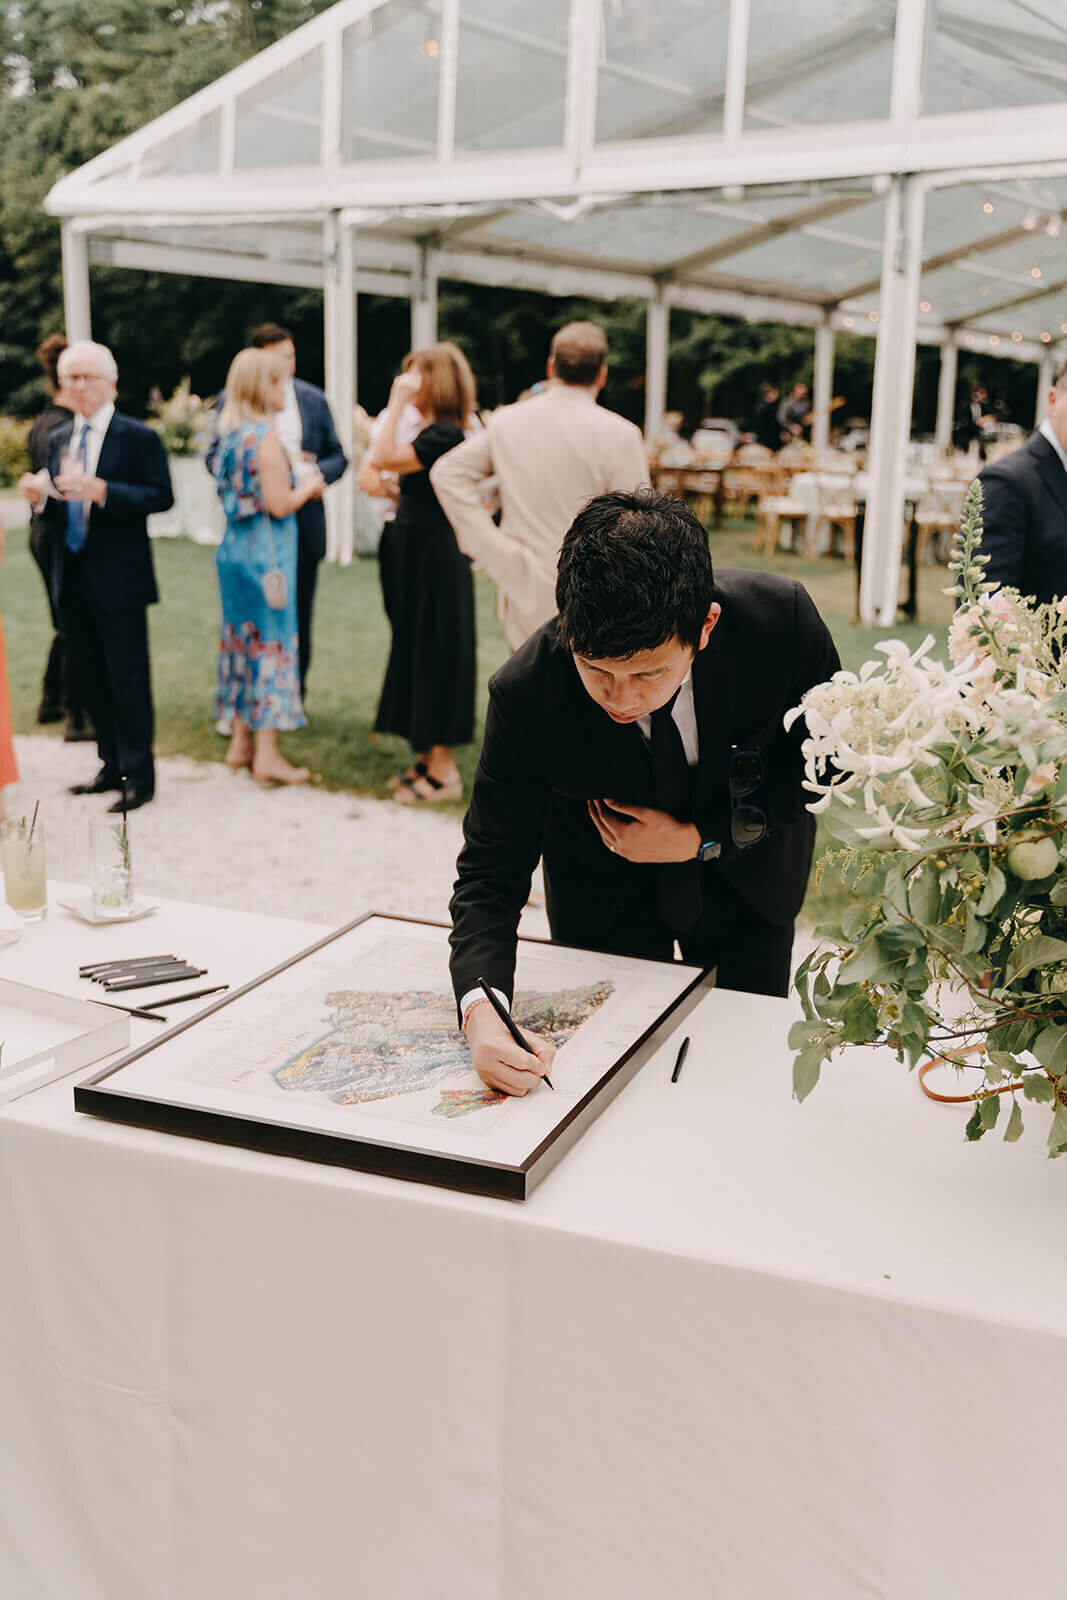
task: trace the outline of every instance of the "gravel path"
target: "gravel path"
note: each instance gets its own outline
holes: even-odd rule
[[[232,775],[224,764],[168,756],[157,761],[157,798],[129,817],[136,892],[340,925],[368,909],[445,920],[462,834],[456,817],[401,807],[395,803],[302,786],[289,789],[261,790],[247,773]],[[88,817],[104,812],[115,796],[72,797],[67,785],[90,780],[99,768],[94,746],[40,735],[16,738],[21,783],[8,812],[40,798],[45,827],[49,878],[86,882],[88,875]],[[535,905],[524,912],[523,933],[547,936],[545,912]]]

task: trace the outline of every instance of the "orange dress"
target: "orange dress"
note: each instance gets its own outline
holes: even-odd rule
[[[2,624],[0,624],[0,789],[18,781],[18,771],[14,746],[7,675],[6,652]]]

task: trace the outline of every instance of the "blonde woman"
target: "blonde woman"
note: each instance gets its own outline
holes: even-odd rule
[[[384,603],[392,628],[392,645],[374,730],[407,738],[416,754],[411,768],[393,782],[394,800],[409,805],[455,800],[463,793],[453,747],[473,739],[475,664],[474,592],[469,560],[462,554],[429,480],[429,470],[442,455],[462,442],[475,405],[474,379],[465,357],[455,344],[442,343],[414,353],[395,382],[367,461],[375,469],[400,475],[397,517],[384,531],[379,556]],[[418,408],[425,424],[411,443],[398,443],[396,425],[409,402]]]
[[[308,768],[292,766],[277,749],[277,733],[305,725],[300,693],[296,583],[297,545],[296,511],[311,498],[321,496],[324,482],[318,470],[310,470],[294,488],[288,460],[274,426],[275,413],[284,406],[285,368],[278,356],[261,349],[239,351],[229,369],[213,467],[226,517],[226,530],[217,554],[222,619],[215,717],[232,732],[225,762],[235,771],[249,766],[260,785],[301,783],[308,779]]]

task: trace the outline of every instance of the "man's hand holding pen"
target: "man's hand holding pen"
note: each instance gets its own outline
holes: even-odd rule
[[[474,1067],[479,1077],[488,1088],[518,1096],[524,1095],[549,1073],[556,1050],[551,1042],[525,1029],[519,1030],[529,1045],[528,1051],[521,1050],[486,999],[474,1002],[467,1012],[465,1030]]]
[[[589,814],[606,848],[627,861],[643,863],[683,862],[693,860],[701,844],[700,832],[695,824],[680,822],[662,810],[610,800],[588,800]]]

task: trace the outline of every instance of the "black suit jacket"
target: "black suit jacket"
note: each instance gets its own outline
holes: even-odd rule
[[[452,974],[458,998],[482,977],[511,995],[517,924],[540,856],[558,907],[609,904],[624,908],[650,899],[650,886],[658,883],[657,866],[627,862],[607,851],[587,814],[589,797],[652,805],[654,790],[650,755],[638,727],[614,725],[583,689],[570,653],[558,646],[555,618],[531,637],[491,680],[485,737],[470,800],[452,905]],[[786,734],[781,719],[809,687],[830,677],[840,664],[832,638],[804,589],[792,580],[756,571],[726,570],[716,575],[716,597],[723,611],[706,647],[693,660],[693,683],[700,749],[692,814],[703,838],[723,841],[723,857],[701,867],[706,898],[720,874],[769,921],[784,926],[792,922],[804,898],[816,830],[802,791],[802,720]],[[729,760],[733,745],[761,750],[766,780],[752,799],[768,816],[768,836],[757,845],[738,852],[730,841]]]
[[[983,469],[979,477],[983,490],[983,531],[981,549],[991,558],[984,574],[988,581],[1016,587],[1023,593],[1045,603],[1067,594],[1067,474],[1054,448],[1039,430],[1023,446]]]
[[[349,462],[337,437],[331,411],[325,392],[313,385],[298,378],[293,381],[302,430],[301,448],[316,457],[318,467],[328,485],[342,477]],[[324,504],[321,498],[313,498],[300,507],[296,514],[300,541],[315,560],[322,560],[326,551],[326,529]],[[205,465],[213,475],[218,446],[217,433],[208,449]],[[225,400],[224,390],[215,404],[215,424]]]
[[[140,422],[115,411],[102,444],[95,474],[107,482],[106,503],[90,508],[86,554],[88,583],[94,604],[103,611],[150,604],[159,599],[146,524],[147,516],[171,508],[173,496],[165,450],[157,433]],[[62,569],[65,556],[66,506],[49,497],[41,514],[55,530],[54,593],[58,596],[62,586]],[[47,465],[54,479],[58,472],[61,454],[72,438],[73,424],[57,428],[48,439]]]

